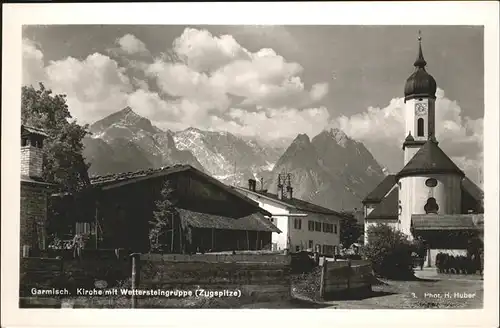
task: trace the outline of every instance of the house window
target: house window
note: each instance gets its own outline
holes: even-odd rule
[[[76,234],[90,234],[91,232],[90,228],[90,224],[86,222],[77,222],[76,225]]]
[[[300,246],[296,246],[295,248],[296,252],[299,252],[300,250]]]
[[[297,218],[295,218],[294,221],[294,228],[300,230],[301,228],[301,220]]]
[[[273,224],[274,222],[274,218],[271,217],[270,220]]]
[[[314,231],[314,221],[310,220],[308,222],[308,230],[310,231]]]
[[[321,222],[315,222],[315,231],[320,231],[321,233]]]
[[[423,118],[419,118],[417,121],[417,136],[421,137],[424,136],[424,120]]]
[[[327,245],[322,245],[322,253],[325,254],[327,253]]]
[[[323,223],[323,232],[328,233],[333,233],[333,224],[325,223]]]
[[[309,240],[308,243],[308,248],[311,249],[313,248],[313,240]]]
[[[337,228],[337,224],[335,224],[334,227],[334,233],[337,234],[338,232]]]

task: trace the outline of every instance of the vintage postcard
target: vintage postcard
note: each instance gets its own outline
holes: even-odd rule
[[[161,313],[174,325],[192,324],[225,316],[271,324],[274,315],[296,325],[307,317],[323,324],[360,325],[363,317],[342,310],[405,310],[389,320],[381,311],[370,311],[365,322],[405,326],[429,321],[439,325],[496,326],[498,298],[498,128],[498,20],[496,3],[431,3],[358,3],[346,4],[217,4],[9,5],[4,13],[3,99],[2,152],[2,301],[8,299],[10,312],[2,317],[2,325],[118,325],[166,324]],[[145,319],[143,312],[149,309],[159,310]],[[260,310],[281,310],[261,317]],[[220,312],[188,312],[202,309]]]

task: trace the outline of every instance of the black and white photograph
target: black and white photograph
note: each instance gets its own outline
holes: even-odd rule
[[[487,34],[485,24],[440,24],[425,21],[426,12],[412,11],[423,19],[407,24],[338,24],[331,22],[300,24],[222,24],[153,22],[133,23],[24,23],[19,26],[19,75],[10,88],[19,106],[2,110],[16,113],[7,125],[16,133],[8,138],[20,161],[10,174],[10,184],[2,183],[2,203],[11,201],[17,224],[9,232],[9,252],[18,273],[15,307],[21,310],[54,311],[175,309],[331,310],[332,318],[336,310],[486,310],[486,279],[498,280],[498,271],[486,272],[497,247],[499,235],[485,236],[498,226],[498,203],[488,190],[498,191],[498,130],[486,147],[487,112],[495,111],[498,120],[498,91],[488,92]],[[4,199],[10,188],[20,191]],[[493,59],[498,67],[498,48]],[[498,32],[498,17],[492,33]],[[498,69],[493,79],[498,87]],[[7,137],[2,132],[2,148]]]

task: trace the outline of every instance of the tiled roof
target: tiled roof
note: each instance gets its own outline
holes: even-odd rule
[[[411,220],[412,228],[416,230],[473,230],[482,229],[483,214],[459,214],[451,215],[430,214],[426,215],[412,215]]]
[[[398,219],[398,201],[399,197],[398,192],[399,192],[397,188],[394,188],[373,210],[365,219]]]
[[[396,184],[396,180],[395,175],[387,175],[377,186],[377,187],[364,198],[363,203],[370,202],[380,202],[391,188]]]
[[[282,232],[261,214],[257,212],[241,218],[234,218],[226,217],[204,213],[196,212],[184,209],[178,209],[181,219],[188,225],[198,228],[211,228],[229,230],[246,230],[253,231],[276,232],[280,233]]]
[[[153,169],[141,170],[133,172],[128,172],[105,175],[99,176],[95,176],[90,178],[91,184],[94,186],[106,186],[119,183],[119,182],[141,180],[145,178],[152,178],[158,176],[164,176],[173,173],[177,172],[184,171],[191,169],[192,167],[188,165],[181,165],[176,165],[164,167],[157,169]]]
[[[484,198],[484,194],[483,190],[467,177],[463,177],[465,178],[462,181],[462,189],[472,196],[475,200],[481,200]]]
[[[341,213],[318,205],[302,200],[295,198],[289,199],[284,197],[280,200],[276,194],[271,193],[264,191],[251,191],[247,189],[240,187],[234,187],[246,193],[251,193],[258,196],[263,196],[276,202],[295,209],[304,211],[324,214],[331,215],[335,215],[343,217],[348,216],[352,216],[351,214]]]
[[[29,126],[23,125],[21,125],[21,134],[31,133],[32,134],[37,134],[46,137],[48,137],[48,135],[44,130]]]
[[[133,172],[120,173],[101,176],[95,176],[90,179],[93,187],[104,189],[114,188],[119,187],[125,184],[135,183],[141,181],[169,175],[174,173],[186,171],[191,171],[192,173],[214,185],[216,185],[225,190],[229,193],[258,208],[261,213],[267,216],[271,215],[270,213],[260,208],[256,202],[236,191],[232,187],[228,186],[214,178],[189,165],[184,165],[178,164],[171,166],[165,167],[158,169],[153,169],[141,170]]]
[[[56,186],[55,184],[46,182],[44,181],[40,178],[30,177],[25,175],[21,175],[21,182],[24,183],[34,184],[48,186]]]
[[[397,179],[404,176],[423,174],[444,174],[448,173],[457,174],[464,176],[464,174],[456,165],[438,146],[436,142],[432,140],[428,140],[418,151],[414,156],[396,176]]]

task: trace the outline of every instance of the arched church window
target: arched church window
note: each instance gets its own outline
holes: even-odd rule
[[[424,136],[424,120],[423,118],[419,118],[417,121],[417,136],[421,137]]]
[[[437,214],[439,209],[439,207],[435,198],[431,197],[429,198],[428,198],[427,202],[424,207],[426,214]]]

